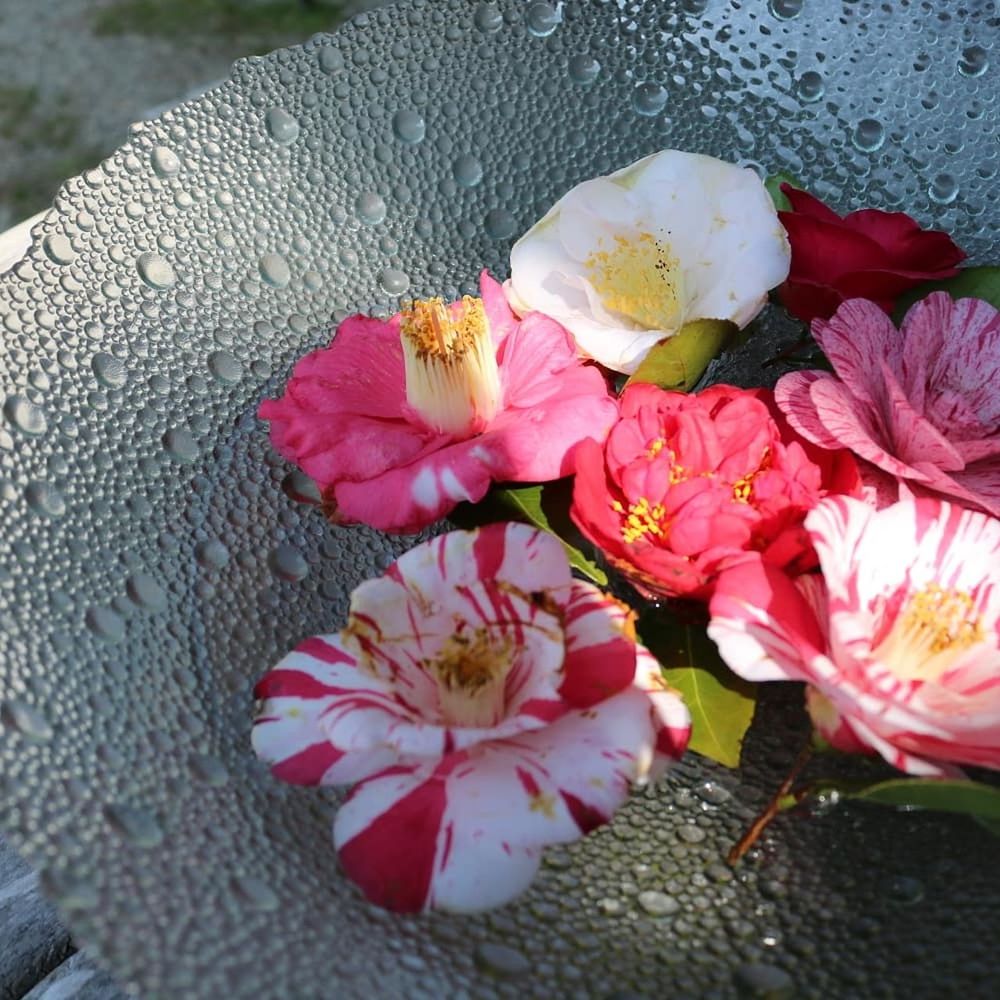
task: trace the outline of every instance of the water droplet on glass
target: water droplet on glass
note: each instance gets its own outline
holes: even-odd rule
[[[393,117],[392,124],[394,133],[399,140],[409,144],[416,144],[424,140],[426,129],[424,118],[418,112],[411,110],[398,110]]]
[[[4,726],[14,729],[27,739],[38,742],[44,742],[50,740],[53,734],[52,728],[42,714],[34,706],[17,699],[10,699],[0,703],[0,721]]]
[[[633,106],[638,113],[645,116],[653,116],[662,111],[668,101],[668,91],[662,85],[652,82],[644,82],[637,85],[633,93],[632,100]]]
[[[363,192],[358,197],[356,203],[356,210],[361,221],[370,225],[377,225],[385,219],[387,212],[387,207],[383,198],[375,192]]]
[[[456,181],[464,187],[471,188],[477,186],[483,178],[483,168],[478,159],[470,154],[463,154],[456,159],[453,165],[453,173]]]
[[[682,5],[684,10],[689,13],[697,15],[703,14],[708,5],[708,0],[684,0]]]
[[[109,608],[93,607],[86,612],[85,621],[88,628],[100,638],[110,642],[119,642],[125,637],[125,623],[123,618],[115,611]]]
[[[241,362],[229,352],[224,350],[220,350],[211,353],[208,358],[208,367],[213,376],[220,382],[224,384],[231,384],[241,380],[243,369]]]
[[[222,787],[227,783],[229,775],[225,765],[215,757],[207,754],[193,754],[189,761],[191,772],[196,779],[213,787]]]
[[[155,847],[162,843],[164,835],[162,830],[154,817],[145,810],[121,804],[112,804],[105,807],[104,811],[108,822],[121,836],[140,847]]]
[[[803,6],[803,0],[769,0],[769,10],[774,17],[780,20],[788,20],[793,19],[800,14]]]
[[[517,222],[511,213],[503,209],[493,209],[486,215],[484,224],[487,234],[495,239],[508,239],[516,232]]]
[[[167,593],[152,577],[142,573],[136,573],[128,578],[126,582],[126,591],[130,599],[138,606],[153,611],[163,610],[167,604]]]
[[[906,904],[914,904],[923,900],[925,893],[924,885],[921,881],[911,876],[897,876],[891,880],[888,886],[888,893],[891,899]]]
[[[255,909],[263,911],[272,911],[278,909],[280,902],[278,897],[270,887],[260,880],[251,876],[240,876],[233,879],[232,885],[235,893],[247,904]]]
[[[488,33],[497,31],[502,27],[503,19],[497,4],[492,2],[485,2],[478,5],[474,15],[474,24],[481,31]]]
[[[983,47],[976,45],[965,48],[962,52],[958,67],[961,74],[968,77],[978,77],[985,73],[989,65],[988,54]]]
[[[731,793],[722,785],[712,780],[707,780],[696,786],[695,790],[699,797],[705,801],[714,805],[721,805],[728,801],[731,797]]]
[[[162,442],[166,450],[173,458],[186,463],[192,463],[197,460],[199,453],[197,445],[191,433],[185,428],[174,428],[169,430],[163,435]]]
[[[491,942],[483,942],[477,947],[475,956],[477,964],[482,968],[495,974],[506,976],[520,976],[530,972],[531,964],[528,958],[521,952],[508,946]]]
[[[537,37],[547,37],[555,31],[562,19],[561,6],[555,7],[548,3],[540,2],[533,4],[529,9],[527,15],[527,26],[530,33]]]
[[[319,51],[318,59],[321,70],[329,75],[333,75],[343,70],[345,66],[344,56],[340,50],[332,46],[324,46]]]
[[[290,281],[290,268],[284,257],[276,253],[263,254],[259,261],[259,272],[262,279],[273,287],[284,288]]]
[[[298,136],[300,129],[298,121],[282,108],[275,107],[268,110],[265,117],[267,130],[275,141],[282,144],[292,143]]]
[[[282,491],[293,501],[302,503],[319,504],[323,501],[320,489],[313,479],[299,470],[293,470],[282,480]]]
[[[655,890],[650,890],[639,893],[637,900],[640,907],[646,912],[654,916],[666,916],[674,914],[680,910],[680,905],[677,900],[661,891]]]
[[[802,101],[807,102],[812,102],[821,99],[825,91],[825,83],[821,74],[815,71],[807,71],[802,74],[798,81],[797,87],[798,93]]]
[[[885,137],[884,127],[876,119],[862,119],[857,125],[852,136],[852,142],[861,152],[875,152],[883,145]]]
[[[380,273],[379,281],[381,286],[386,293],[393,296],[399,296],[405,294],[410,286],[410,279],[406,273],[397,269],[387,268]]]
[[[751,996],[762,997],[775,1000],[792,996],[794,992],[794,983],[791,977],[783,970],[775,966],[762,963],[746,963],[734,969],[734,978],[739,987]]]
[[[123,362],[112,355],[101,352],[92,357],[92,368],[99,383],[107,388],[118,389],[124,386],[127,380],[127,372]]]
[[[9,422],[24,434],[30,436],[38,436],[44,434],[47,429],[47,422],[43,411],[35,404],[26,398],[18,395],[12,395],[5,401],[3,411],[6,418]]]
[[[281,543],[270,553],[269,564],[273,572],[281,578],[293,582],[299,582],[308,575],[309,567],[307,562],[298,549],[287,543]]]
[[[155,173],[162,177],[168,177],[177,174],[181,167],[181,163],[177,155],[170,148],[163,146],[157,146],[152,151],[150,159]]]
[[[599,75],[602,65],[594,58],[588,54],[579,54],[570,59],[568,68],[570,78],[576,83],[584,85],[592,83]]]
[[[75,253],[69,239],[65,236],[60,234],[53,234],[43,239],[43,249],[46,254],[55,264],[68,264],[74,259]]]
[[[928,189],[928,194],[932,201],[942,205],[950,204],[957,198],[959,187],[957,180],[949,173],[941,173],[934,178]]]
[[[176,275],[170,263],[158,254],[148,252],[143,254],[138,258],[137,265],[140,276],[147,285],[156,290],[163,290],[172,286],[176,280]]]
[[[37,513],[43,516],[53,518],[61,517],[66,511],[66,505],[65,500],[61,493],[52,485],[44,482],[30,482],[25,489],[25,497],[30,507]]]
[[[216,570],[224,568],[229,562],[230,556],[227,548],[216,538],[199,543],[195,550],[197,560],[203,567],[209,570]]]

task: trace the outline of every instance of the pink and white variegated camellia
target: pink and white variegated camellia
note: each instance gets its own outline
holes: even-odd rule
[[[804,519],[821,562],[822,575],[792,579],[761,562],[722,573],[712,600],[709,632],[732,670],[754,681],[781,679],[807,681],[807,706],[817,731],[836,748],[848,751],[876,751],[895,767],[914,775],[946,776],[957,773],[956,764],[1000,769],[1000,520],[933,498],[904,500],[877,511],[859,500],[838,496],[823,499]]]
[[[617,416],[617,406],[598,367],[581,361],[569,333],[553,319],[536,312],[515,319],[497,282],[484,271],[480,280],[481,298],[469,296],[449,305],[438,299],[421,300],[388,321],[356,315],[342,322],[331,344],[299,360],[281,398],[264,400],[258,414],[269,421],[272,445],[316,481],[332,518],[345,523],[363,523],[386,532],[415,532],[446,515],[459,501],[481,501],[492,482],[540,482],[571,474],[575,447],[588,436],[603,440]]]
[[[664,684],[657,661],[636,641],[629,613],[611,597],[572,577],[564,550],[557,538],[524,525],[507,523],[440,536],[407,552],[381,577],[364,582],[353,592],[348,624],[340,634],[308,638],[261,680],[255,694],[263,702],[253,732],[254,748],[281,780],[304,785],[355,785],[334,819],[334,839],[344,870],[371,901],[395,911],[475,911],[502,904],[530,885],[545,845],[575,840],[608,820],[627,798],[631,785],[650,782],[685,751],[690,731],[690,718],[681,698]]]
[[[911,307],[898,331],[879,305],[861,298],[845,301],[829,321],[814,320],[812,333],[836,371],[836,377],[824,371],[791,372],[780,378],[774,396],[795,431],[824,448],[848,448],[863,460],[862,477],[889,496],[937,495],[1000,517],[1000,312],[987,302],[969,298],[955,301],[945,292],[935,292]]]

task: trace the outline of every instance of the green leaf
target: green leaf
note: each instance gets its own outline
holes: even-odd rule
[[[515,520],[547,531],[560,539],[572,566],[598,585],[605,586],[609,582],[606,573],[581,550],[580,546],[590,547],[568,515],[573,489],[570,478],[540,484],[531,484],[494,487],[479,504],[460,504],[448,517],[460,528],[472,528],[499,521]]]
[[[965,267],[955,277],[922,284],[900,296],[893,313],[893,319],[898,325],[913,304],[933,292],[941,290],[949,293],[954,299],[965,298],[978,298],[984,300],[1000,310],[1000,267],[994,266]]]
[[[765,181],[765,187],[771,197],[776,209],[780,211],[791,211],[791,205],[788,199],[780,190],[781,184],[786,183],[797,189],[803,189],[803,185],[792,176],[785,173],[779,173],[769,176]]]
[[[678,333],[657,343],[648,353],[626,384],[647,383],[669,390],[690,391],[713,359],[732,341],[739,331],[735,324],[727,320],[701,319],[684,324]]]
[[[853,799],[900,807],[911,807],[965,814],[984,820],[992,827],[1000,827],[1000,788],[969,780],[913,779],[888,780],[849,791],[848,796]]]
[[[733,769],[739,765],[742,742],[752,720],[755,708],[756,686],[734,675],[725,664],[703,626],[682,623],[668,612],[659,609],[644,613],[638,624],[638,632],[642,641],[662,665],[665,681],[681,693],[692,717],[692,734],[689,748]]]

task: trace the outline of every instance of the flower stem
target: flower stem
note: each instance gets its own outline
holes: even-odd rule
[[[764,809],[754,820],[727,856],[727,864],[736,865],[757,841],[768,826],[779,813],[788,807],[790,793],[796,779],[812,757],[813,747],[811,741],[800,751],[789,772]]]

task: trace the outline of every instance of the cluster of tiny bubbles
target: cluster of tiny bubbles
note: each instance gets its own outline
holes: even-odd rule
[[[296,790],[273,781],[249,748],[254,682],[303,637],[342,627],[352,587],[437,530],[399,539],[324,519],[318,486],[272,450],[258,404],[280,394],[295,359],[329,341],[335,325],[358,310],[390,317],[402,297],[473,292],[482,266],[505,278],[510,243],[575,183],[670,145],[793,175],[837,208],[899,207],[952,230],[974,260],[989,249],[998,151],[985,122],[995,110],[987,10],[953,18],[946,0],[921,0],[918,17],[897,17],[872,0],[830,6],[811,0],[618,0],[611,2],[405,0],[298,48],[239,62],[229,83],[130,132],[128,143],[94,170],[63,185],[25,260],[0,281],[0,786],[3,833],[35,863],[77,936],[143,995],[312,996],[371,996],[856,996],[908,991],[986,993],[997,909],[969,904],[1000,892],[986,839],[962,819],[896,814],[827,799],[778,820],[739,866],[723,858],[782,778],[806,734],[797,690],[767,692],[737,773],[690,755],[661,786],[636,795],[613,823],[578,843],[547,850],[534,888],[492,915],[401,918],[370,907],[339,873],[328,830],[340,793]]]

